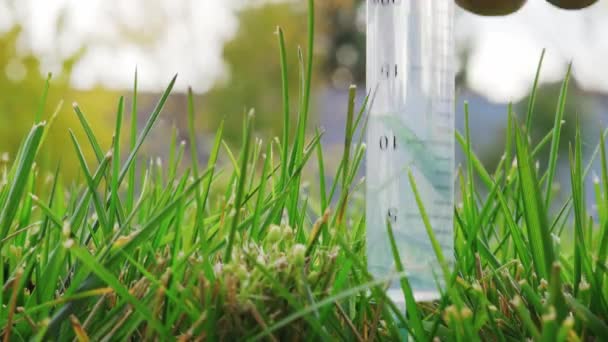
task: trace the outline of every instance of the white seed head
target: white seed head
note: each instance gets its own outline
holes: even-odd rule
[[[548,311],[542,316],[542,320],[546,322],[552,321],[556,320],[557,317],[555,307],[552,305],[548,307]]]
[[[278,242],[281,238],[281,227],[273,224],[268,228],[268,232],[265,238],[269,241],[268,242],[272,244]]]
[[[21,256],[22,249],[23,248],[12,245],[10,245],[9,247],[9,251],[10,253],[18,258]]]
[[[458,311],[454,305],[450,305],[445,309],[445,313],[449,315],[449,316],[453,316],[454,314],[458,312]]]
[[[63,236],[68,237],[71,235],[71,225],[69,221],[64,221],[62,228],[62,232]]]
[[[289,223],[290,217],[289,219],[289,214],[287,210],[288,209],[284,209],[282,214],[281,223],[282,224],[287,224],[288,221]]]
[[[519,296],[515,296],[511,301],[512,305],[516,307],[519,307],[522,303],[522,301],[520,297]]]
[[[561,243],[561,239],[557,234],[553,234],[552,232],[551,236],[554,243],[558,245]]]
[[[289,263],[286,257],[282,256],[278,258],[277,258],[273,266],[277,268],[282,269],[288,266],[289,264]]]
[[[563,324],[564,326],[572,328],[574,326],[575,322],[574,318],[572,316],[568,316],[564,319]]]
[[[63,246],[67,249],[69,249],[73,247],[75,243],[73,239],[68,239],[64,242]]]
[[[283,233],[283,238],[289,240],[293,238],[294,237],[294,233],[292,228],[287,225],[286,224],[283,228],[282,235]]]
[[[306,248],[307,247],[302,244],[295,244],[292,248],[291,253],[292,259],[293,257],[293,262],[297,265],[303,265],[305,261]]]
[[[307,278],[309,283],[316,283],[319,279],[320,273],[317,271],[313,271],[309,273]]]
[[[542,279],[540,279],[539,286],[538,285],[539,290],[547,289],[549,285],[547,281],[548,280]]]
[[[224,268],[222,263],[221,262],[217,262],[214,266],[213,269],[216,276],[221,274]]]

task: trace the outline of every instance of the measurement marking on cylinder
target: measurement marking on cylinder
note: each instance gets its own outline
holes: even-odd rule
[[[451,208],[452,202],[447,200],[441,199],[436,199],[432,202],[436,205],[439,206],[450,206]]]

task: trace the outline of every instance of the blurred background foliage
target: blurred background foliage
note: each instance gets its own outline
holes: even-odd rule
[[[306,56],[307,10],[305,1],[276,2],[254,1],[241,6],[238,12],[238,26],[234,35],[224,46],[222,54],[227,72],[207,91],[196,95],[197,120],[200,130],[201,160],[204,160],[208,141],[221,121],[225,121],[225,135],[229,143],[236,144],[240,136],[243,115],[249,108],[255,108],[257,114],[256,129],[260,136],[271,138],[277,135],[282,126],[281,85],[278,45],[276,26],[284,28],[287,47],[291,109],[291,115],[296,117],[300,90],[300,69],[297,52],[300,46]],[[360,89],[365,89],[365,13],[363,0],[316,0],[317,20],[316,26],[314,84],[312,124],[327,126],[329,140],[339,142],[343,129],[342,125],[346,100],[346,89],[351,84],[358,84]],[[62,70],[54,75],[43,115],[48,118],[62,98],[64,104],[48,138],[41,167],[46,170],[53,170],[60,161],[67,177],[77,177],[68,128],[73,129],[80,138],[83,134],[71,107],[72,102],[77,101],[87,115],[104,147],[109,148],[118,95],[127,95],[127,109],[130,103],[130,91],[104,88],[100,86],[85,90],[74,89],[69,85],[73,70],[88,47],[84,45],[78,52],[63,61]],[[31,126],[34,115],[39,105],[47,71],[42,69],[39,56],[21,51],[18,44],[22,30],[18,25],[0,35],[0,150],[13,156],[24,134]],[[144,150],[150,156],[163,155],[167,149],[168,135],[174,127],[180,139],[187,139],[187,105],[184,92],[176,92],[167,104],[163,121],[155,133],[160,139],[150,139]],[[487,119],[502,132],[506,119],[506,105],[487,102],[483,96],[467,89],[465,82],[467,68],[462,68],[457,80],[459,103],[467,99],[471,104],[473,121],[478,119],[483,128]],[[539,94],[534,137],[544,136],[552,124],[560,84],[549,84],[542,87]],[[138,32],[125,23],[118,22],[121,38],[134,44],[150,45],[154,40],[149,34],[162,35],[167,18],[159,21],[152,20],[150,31]],[[566,119],[570,123],[580,114],[597,111],[598,106],[589,106],[589,99],[598,95],[605,100],[605,94],[591,94],[580,91],[573,82],[573,96],[569,97]],[[493,134],[487,139],[481,139],[480,152],[489,165],[497,163],[500,157],[495,154],[505,139],[498,134]],[[156,103],[160,92],[147,90],[141,93],[138,121],[143,122]],[[528,102],[524,99],[514,107],[522,115]],[[565,127],[566,142],[573,133],[574,124]],[[466,65],[467,53],[459,50],[461,65]],[[163,14],[161,2],[154,1],[149,6],[160,6],[155,11]],[[57,20],[57,30],[61,30],[61,15]],[[457,108],[459,122],[462,117],[462,108]],[[90,156],[90,148],[84,150]]]
[[[22,29],[18,25],[0,37],[0,71],[0,96],[0,152],[9,158],[13,158],[23,138],[31,128],[36,114],[42,103],[42,96],[47,78],[40,69],[40,61],[36,56],[18,53],[18,39]],[[67,129],[71,129],[81,138],[85,138],[72,109],[71,102],[77,99],[83,108],[91,110],[89,118],[94,129],[100,133],[109,132],[111,126],[108,118],[111,114],[112,102],[115,97],[111,92],[101,89],[94,90],[88,94],[83,94],[70,88],[68,81],[73,66],[80,56],[75,55],[64,61],[61,73],[53,76],[46,103],[43,109],[42,119],[48,121],[55,112],[59,110],[42,151],[39,166],[44,171],[54,170],[60,163],[65,177],[75,177],[79,168],[75,154],[65,152],[73,148]],[[99,134],[100,143],[108,147],[112,138],[107,134]],[[92,157],[90,150],[86,149],[87,156]]]
[[[225,45],[223,55],[229,71],[227,76],[218,82],[214,88],[204,96],[205,100],[200,107],[204,113],[202,122],[207,130],[212,131],[218,126],[220,120],[225,120],[225,126],[229,128],[226,132],[227,138],[233,141],[240,138],[243,116],[250,108],[255,108],[257,117],[256,130],[265,136],[277,136],[282,126],[282,117],[281,74],[278,44],[278,35],[274,34],[277,26],[283,27],[286,44],[291,107],[296,108],[300,86],[300,70],[297,50],[301,45],[304,50],[307,34],[307,13],[305,7],[282,3],[255,6],[242,11],[239,16],[239,27],[235,37]],[[292,118],[296,116],[295,110],[291,112]],[[316,82],[320,78],[315,77]]]

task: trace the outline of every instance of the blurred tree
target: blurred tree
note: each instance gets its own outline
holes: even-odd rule
[[[570,82],[567,100],[565,105],[560,145],[560,153],[567,154],[569,144],[573,142],[575,137],[577,121],[583,126],[589,122],[585,122],[592,110],[589,105],[588,100],[592,97],[576,87],[575,82]],[[559,98],[561,87],[560,83],[542,85],[537,92],[537,96],[532,124],[532,132],[530,132],[532,139],[536,142],[540,141],[553,127],[558,105]],[[526,112],[529,100],[529,96],[521,101],[515,108],[520,115],[522,121]],[[547,148],[545,153],[541,153],[541,163],[546,164],[549,148]]]
[[[593,110],[590,106],[590,101],[593,96],[584,92],[571,83],[564,111],[564,123],[562,127],[559,152],[567,161],[568,148],[575,138],[577,119],[582,129],[597,119],[591,115]],[[532,125],[531,137],[534,146],[552,130],[557,110],[561,86],[560,82],[539,86],[535,104]],[[493,170],[501,160],[506,136],[506,125],[493,141],[483,146],[479,152],[481,160],[487,168]],[[513,106],[520,124],[525,123],[529,100],[528,96]],[[550,148],[548,143],[538,155],[539,162],[542,168],[547,166]],[[503,122],[507,122],[506,115]]]
[[[228,67],[228,76],[217,84],[206,96],[202,108],[207,114],[205,124],[214,129],[222,118],[226,123],[226,135],[230,140],[238,141],[241,133],[240,129],[244,113],[251,108],[256,109],[256,130],[267,136],[277,136],[282,126],[282,111],[281,74],[278,38],[276,31],[277,26],[283,27],[286,44],[292,117],[296,117],[300,91],[300,70],[298,58],[298,47],[301,46],[305,58],[308,53],[305,49],[307,40],[307,10],[302,4],[284,3],[273,3],[248,7],[239,13],[239,29],[234,39],[225,45],[224,58]]]
[[[0,36],[0,106],[0,153],[5,153],[13,159],[20,144],[34,122],[35,115],[39,108],[46,79],[40,69],[40,61],[35,55],[19,53],[17,45],[21,31],[20,27],[16,26]],[[69,88],[68,82],[71,71],[80,54],[64,60],[62,72],[54,76],[42,116],[43,120],[48,120],[62,99],[66,100],[51,128],[38,157],[38,164],[42,170],[51,171],[61,162],[64,177],[76,177],[79,168],[68,133],[68,129],[73,129],[82,143],[88,158],[93,156],[70,104],[76,93]],[[106,114],[113,110],[107,101],[109,93],[99,92],[95,98],[85,102],[84,107],[91,114],[87,116],[104,147],[109,147],[111,139],[110,134],[111,121]]]
[[[364,14],[365,6],[364,0],[331,0],[318,3],[323,17],[321,22],[327,47],[327,58],[323,66],[324,73],[335,87],[344,88],[352,84],[361,84],[365,82],[365,55],[366,43]]]

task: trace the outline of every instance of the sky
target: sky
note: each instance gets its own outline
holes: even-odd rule
[[[42,58],[44,71],[57,71],[61,60],[77,51],[83,44],[88,46],[83,58],[76,66],[71,81],[74,87],[84,89],[99,85],[115,89],[131,89],[134,69],[138,67],[139,85],[142,90],[161,91],[173,74],[179,73],[176,91],[185,91],[190,84],[197,92],[206,92],[220,79],[227,76],[228,71],[222,59],[222,45],[234,36],[238,27],[236,12],[243,4],[244,0],[132,0],[128,1],[112,0],[0,0],[0,32],[7,30],[17,21],[23,25],[24,31],[19,45],[21,51],[34,53]],[[470,54],[465,66],[461,60],[460,68],[467,67],[467,86],[495,102],[517,101],[529,92],[542,48],[548,49],[541,81],[554,82],[563,78],[568,62],[573,61],[573,77],[580,87],[590,91],[608,93],[608,39],[604,36],[608,31],[608,1],[603,0],[586,10],[575,12],[559,10],[540,0],[530,0],[524,8],[514,15],[498,18],[482,18],[458,10],[455,25],[457,48],[470,47]],[[123,37],[136,37],[139,43],[135,44]],[[11,10],[7,3],[19,4]]]
[[[581,88],[588,91],[608,93],[608,1],[602,0],[587,9],[576,11],[560,10],[541,0],[530,0],[520,11],[510,16],[489,18],[480,17],[460,11],[455,23],[457,42],[457,47],[471,46],[472,50],[467,63],[467,84],[473,90],[486,96],[492,101],[501,102],[516,101],[527,95],[533,82],[539,59],[543,48],[547,51],[540,80],[544,82],[554,82],[562,80],[567,70],[568,63],[572,62],[574,79]]]
[[[227,72],[222,59],[222,47],[236,32],[238,24],[235,12],[238,7],[236,0],[211,1],[207,0],[131,0],[127,1],[111,0],[19,0],[16,4],[13,15],[7,15],[6,1],[0,0],[0,32],[9,28],[16,20],[24,26],[19,47],[25,52],[31,52],[42,57],[44,71],[58,71],[64,58],[73,54],[84,44],[87,49],[81,61],[76,65],[71,81],[75,88],[86,89],[99,85],[116,89],[131,89],[134,71],[137,66],[140,90],[148,91],[162,91],[175,73],[179,74],[175,89],[182,92],[189,86],[200,92],[206,91]],[[137,44],[133,43],[134,39],[124,39],[124,37],[136,37]]]

